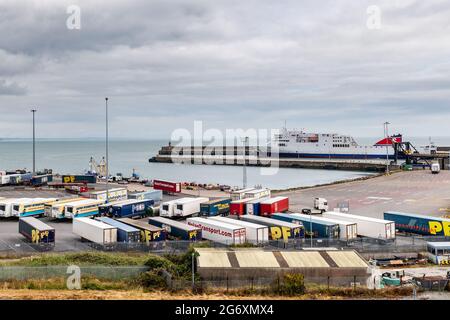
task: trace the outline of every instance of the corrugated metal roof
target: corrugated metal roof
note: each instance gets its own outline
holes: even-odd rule
[[[353,251],[331,251],[326,253],[334,260],[339,267],[368,267],[367,263],[357,254]]]
[[[302,268],[306,267],[313,268],[326,268],[330,267],[328,263],[322,257],[319,252],[305,251],[297,251],[295,252],[281,252],[281,254],[286,261],[289,267],[294,268]]]
[[[235,254],[238,261],[240,267],[254,267],[254,268],[258,267],[263,268],[279,268],[280,266],[272,252],[268,251],[269,252],[261,251],[236,251]]]
[[[201,251],[197,261],[198,261],[198,267],[202,268],[231,268],[231,264],[228,258],[227,252],[223,251],[222,252],[218,251]]]

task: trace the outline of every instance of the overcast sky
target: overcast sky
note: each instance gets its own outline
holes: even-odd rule
[[[172,0],[40,1],[0,0],[0,137],[29,137],[31,133],[31,106],[37,106],[37,131],[39,137],[101,137],[104,132],[104,97],[109,96],[111,135],[115,137],[168,138],[175,128],[193,128],[193,120],[203,120],[206,128],[279,128],[287,121],[287,127],[304,128],[308,131],[348,133],[357,136],[378,136],[383,134],[383,121],[391,121],[391,130],[413,136],[450,136],[450,2],[446,0],[329,1],[201,0]],[[81,30],[71,30],[66,27],[67,7],[73,3],[81,8]],[[366,12],[371,4],[381,9],[380,29],[368,28],[367,21],[372,15]]]

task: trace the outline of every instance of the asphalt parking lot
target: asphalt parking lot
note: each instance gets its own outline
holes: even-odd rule
[[[330,210],[337,207],[339,203],[349,203],[349,213],[378,218],[382,218],[385,211],[395,211],[408,212],[436,216],[442,216],[450,213],[450,171],[442,171],[438,174],[431,174],[429,170],[417,171],[396,173],[389,176],[382,176],[364,180],[287,192],[276,194],[290,197],[290,210],[299,212],[303,208],[312,206],[314,197],[322,197],[328,200]]]

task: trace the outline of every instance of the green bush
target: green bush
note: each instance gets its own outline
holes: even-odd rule
[[[151,289],[166,289],[167,285],[165,280],[163,276],[163,272],[162,269],[154,269],[149,271],[148,271],[140,275],[138,281],[141,286],[146,290]]]
[[[289,274],[284,274],[281,282],[279,288],[279,293],[282,295],[301,295],[305,293],[304,275],[297,273],[287,273]]]

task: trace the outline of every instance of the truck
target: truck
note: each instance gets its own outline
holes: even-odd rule
[[[323,213],[323,217],[357,223],[357,227],[358,235],[361,236],[378,239],[385,240],[392,240],[396,238],[395,224],[393,221],[368,217],[357,215],[352,214],[329,211]]]
[[[277,212],[284,212],[289,210],[289,198],[287,197],[278,196],[278,197],[271,198],[263,201],[260,204],[260,215],[263,216],[269,216]]]
[[[84,217],[79,218],[74,218],[73,220],[72,229],[73,233],[79,236],[83,239],[88,240],[95,243],[103,245],[113,244],[117,242],[117,228],[102,222],[90,218]]]
[[[440,164],[436,162],[435,162],[431,164],[431,173],[434,174],[438,174],[440,171]]]
[[[428,216],[412,213],[397,212],[393,211],[384,212],[384,219],[389,220],[394,222],[396,230],[401,232],[417,234],[428,236],[443,236],[450,237],[450,219],[441,217]]]
[[[130,193],[128,196],[129,199],[144,200],[153,200],[155,205],[158,205],[162,200],[162,191],[160,190],[156,190],[152,189],[154,190],[149,190],[141,192],[134,193]]]
[[[355,239],[357,237],[356,228],[356,224],[347,222],[336,222],[338,221],[320,217],[296,213],[288,214],[281,213],[277,213],[272,216],[272,218],[290,222],[295,223],[299,222],[302,223],[306,230],[306,234],[308,237],[312,236],[317,238],[336,239],[341,239],[346,241]],[[350,225],[347,229],[347,224]]]
[[[175,203],[174,213],[174,217],[185,217],[194,215],[199,213],[200,211],[200,207],[202,203],[209,201],[209,198],[203,197],[199,197],[197,198],[192,198],[181,201]]]
[[[130,199],[125,201],[118,204],[113,204],[111,208],[111,212],[110,216],[115,218],[134,217],[143,217],[148,215],[149,211],[154,203],[154,200],[136,200]]]
[[[149,224],[160,228],[166,231],[168,235],[174,238],[182,240],[193,241],[198,241],[202,239],[202,232],[200,228],[197,228],[182,222],[162,217],[149,217]]]
[[[227,217],[214,216],[209,218],[218,221],[231,224],[242,227],[246,228],[246,241],[251,243],[256,244],[264,243],[269,241],[269,229],[267,226],[255,223],[248,222],[240,220]]]
[[[29,241],[36,244],[40,244],[44,243],[46,244],[55,242],[55,229],[41,221],[33,217],[24,217],[19,219],[19,233],[26,237]]]
[[[252,200],[249,198],[246,199],[236,200],[231,201],[230,206],[230,215],[241,215],[245,214],[246,204],[248,202]]]
[[[261,188],[263,189],[255,189],[244,193],[244,198],[247,198],[256,199],[269,197],[270,199],[271,194],[271,190],[266,188]]]
[[[139,242],[140,240],[141,235],[140,234],[140,230],[131,226],[121,222],[108,217],[99,217],[95,219],[109,225],[113,227],[117,228],[117,242],[126,243],[132,243]]]
[[[251,200],[245,203],[245,214],[261,215],[260,214],[260,206],[261,202],[267,200],[271,198],[261,198],[257,199]]]
[[[76,183],[93,184],[97,182],[96,176],[94,175],[62,175],[62,183]]]
[[[165,240],[167,236],[167,232],[163,229],[149,224],[148,221],[139,220],[128,218],[121,218],[117,220],[126,224],[134,227],[140,230],[141,238],[141,242],[149,243],[150,242],[156,242]]]
[[[231,192],[230,196],[232,201],[239,200],[240,200],[244,199],[245,193],[256,189],[254,188],[247,188],[243,189],[237,190]]]
[[[328,211],[329,207],[328,206],[328,201],[324,198],[315,198],[313,208],[303,208],[302,211],[303,214],[321,214],[324,212]]]
[[[186,220],[187,224],[194,227],[198,228],[202,230],[202,238],[223,244],[230,245],[242,244],[246,242],[246,230],[245,228],[230,224],[199,217],[191,217]]]
[[[153,188],[156,190],[160,190],[167,193],[180,193],[181,191],[181,183],[177,182],[166,181],[162,180],[153,180]]]
[[[228,215],[230,211],[230,205],[231,199],[227,198],[220,198],[222,199],[217,199],[208,201],[200,204],[200,215],[203,216],[211,216]]]
[[[269,240],[282,240],[287,241],[290,239],[304,238],[305,234],[303,225],[299,223],[293,223],[270,218],[252,215],[243,215],[238,218],[244,221],[264,225],[269,227]]]

